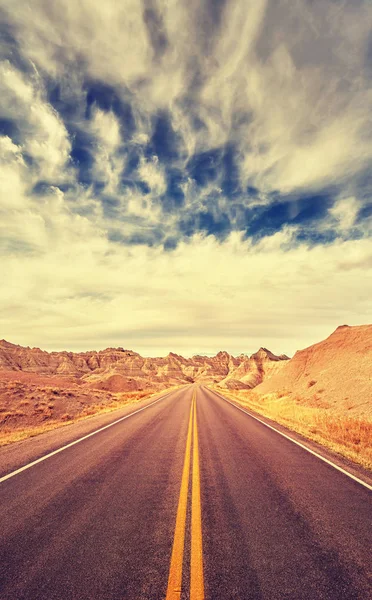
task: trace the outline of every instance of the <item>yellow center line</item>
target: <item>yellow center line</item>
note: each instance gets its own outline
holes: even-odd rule
[[[192,399],[189,421],[185,454],[180,493],[176,519],[175,531],[171,559],[166,598],[166,600],[179,600],[181,597],[182,573],[184,548],[185,533],[187,506],[188,491],[190,470],[192,428],[195,397],[194,392]]]
[[[204,600],[203,552],[202,547],[202,530],[201,507],[200,476],[197,418],[196,409],[196,390],[193,391],[188,428],[185,454],[176,522],[167,589],[166,600],[181,600],[183,558],[184,550],[187,507],[191,457],[191,440],[193,445],[193,452],[191,515],[191,549],[190,572],[190,600]]]
[[[201,507],[200,478],[199,459],[198,436],[196,406],[196,392],[194,398],[194,414],[193,437],[193,459],[192,482],[191,528],[191,563],[190,586],[190,600],[204,600],[203,554],[202,549],[202,530]]]

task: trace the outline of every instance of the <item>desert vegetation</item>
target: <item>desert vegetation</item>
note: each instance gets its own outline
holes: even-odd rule
[[[115,410],[124,406],[129,403],[135,403],[153,394],[154,390],[136,391],[114,393],[106,391],[85,389],[77,384],[67,388],[37,384],[15,379],[10,380],[4,379],[0,381],[0,446],[25,439],[94,415]]]

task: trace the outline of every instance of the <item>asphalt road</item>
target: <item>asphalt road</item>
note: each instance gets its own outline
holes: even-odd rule
[[[174,392],[160,401],[5,480],[0,481],[0,600],[187,600],[324,600],[366,600],[371,597],[372,495],[368,489],[247,415],[204,388],[191,386]]]

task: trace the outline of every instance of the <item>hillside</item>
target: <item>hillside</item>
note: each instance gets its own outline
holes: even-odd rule
[[[341,413],[347,412],[352,415],[365,416],[372,416],[372,325],[354,326],[344,326],[339,327],[325,340],[297,352],[292,359],[285,364],[281,371],[258,385],[255,390],[258,394],[265,394],[275,392],[279,392],[296,396],[298,400],[325,408],[330,408]]]

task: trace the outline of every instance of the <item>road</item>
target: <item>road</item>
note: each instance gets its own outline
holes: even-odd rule
[[[0,600],[7,600],[212,600],[366,600],[371,596],[372,503],[370,490],[279,434],[245,414],[205,387],[189,386],[176,391],[133,415],[0,482]]]

